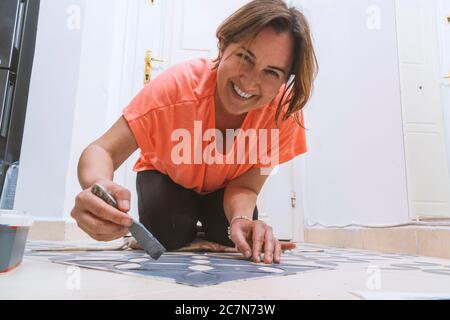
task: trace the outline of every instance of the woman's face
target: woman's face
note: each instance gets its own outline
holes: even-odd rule
[[[277,34],[272,28],[267,27],[261,30],[247,50],[242,43],[232,43],[227,46],[222,53],[222,59],[218,66],[217,77],[217,89],[215,98],[216,102],[225,114],[232,116],[237,116],[252,110],[260,108],[265,106],[271,102],[279,92],[282,85],[287,81],[292,63],[293,40],[291,35],[286,32]]]

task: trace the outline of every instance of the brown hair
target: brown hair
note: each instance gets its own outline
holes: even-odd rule
[[[293,114],[297,123],[303,127],[300,121],[298,111],[302,110],[312,95],[313,86],[313,82],[317,74],[318,68],[317,60],[313,46],[309,25],[304,15],[296,7],[288,7],[283,0],[253,0],[239,9],[224,21],[219,27],[216,33],[219,43],[219,56],[214,60],[216,69],[222,58],[222,51],[231,43],[236,43],[244,41],[248,44],[251,43],[261,30],[266,27],[272,27],[277,33],[288,32],[292,35],[294,40],[293,63],[292,67],[289,73],[291,76],[288,82],[278,105],[275,117],[275,121],[277,122],[284,105],[289,105],[283,116],[283,122]]]

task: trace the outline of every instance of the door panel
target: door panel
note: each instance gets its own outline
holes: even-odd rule
[[[438,18],[437,21],[438,36],[439,40],[440,64],[440,76],[442,77],[440,83],[440,91],[443,103],[444,125],[446,132],[446,138],[448,161],[448,165],[450,169],[450,1],[446,0],[438,0],[437,13]]]
[[[440,92],[441,77],[439,70],[439,49],[436,25],[437,9],[437,1],[423,0],[397,0],[397,21],[400,65],[400,78],[402,93],[403,120],[407,169],[410,210],[411,218],[444,217],[450,217],[450,179],[442,111],[443,102]]]

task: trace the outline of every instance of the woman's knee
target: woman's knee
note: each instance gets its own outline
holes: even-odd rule
[[[161,218],[150,221],[149,219],[143,219],[148,221],[148,228],[167,250],[175,250],[187,245],[193,241],[197,234],[197,216],[186,214],[169,214],[161,213]]]
[[[138,195],[138,199],[139,219],[167,250],[173,250],[178,249],[188,244],[194,240],[196,235],[196,226],[198,218],[198,207],[196,196],[189,190],[182,188],[174,183],[170,178],[158,172],[148,171],[138,173],[136,182]]]
[[[150,231],[167,250],[173,250],[178,249],[190,243],[195,239],[197,231],[197,226],[196,228],[197,221],[196,217],[187,213],[185,214],[176,214],[170,211],[164,212],[159,212],[155,213],[150,210],[140,211],[139,214],[141,223]]]

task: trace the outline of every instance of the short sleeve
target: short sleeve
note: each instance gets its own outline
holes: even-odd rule
[[[279,126],[278,133],[278,147],[276,143],[272,144],[273,140],[270,139],[265,157],[259,157],[259,162],[254,166],[257,168],[267,168],[287,162],[300,155],[307,152],[307,147],[305,129],[299,124],[298,124],[293,115],[283,122],[280,120],[281,125]],[[303,112],[299,110],[299,117],[300,123],[304,126]],[[276,156],[276,155],[278,155],[278,160]]]
[[[153,103],[151,97],[152,95],[148,92],[152,90],[151,85],[148,85],[137,95],[123,111],[123,115],[129,126],[142,153],[150,152],[152,148],[149,135],[152,127],[151,118],[145,110],[150,109],[148,106]]]
[[[175,65],[162,73],[148,84],[135,96],[127,107],[123,111],[123,115],[127,122],[131,130],[142,153],[145,154],[154,151],[154,142],[158,139],[157,135],[160,127],[166,119],[162,117],[156,118],[154,111],[176,103],[180,99],[181,93],[186,87],[187,79],[183,65]]]

